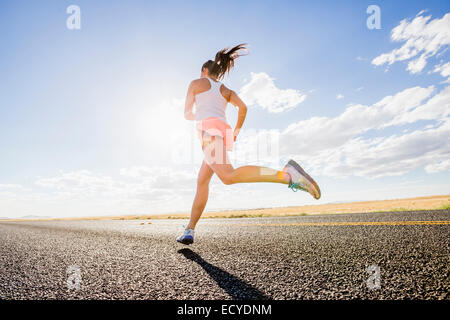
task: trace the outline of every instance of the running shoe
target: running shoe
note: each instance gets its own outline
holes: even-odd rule
[[[289,174],[291,178],[289,185],[289,188],[295,192],[301,190],[310,193],[315,199],[319,199],[321,196],[321,192],[319,187],[315,181],[304,171],[300,165],[293,160],[290,160],[283,169],[283,171]]]
[[[177,238],[177,241],[180,243],[187,245],[192,244],[194,241],[194,230],[192,229],[186,229],[182,235]]]

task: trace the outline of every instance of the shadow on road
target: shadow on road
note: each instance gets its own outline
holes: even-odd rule
[[[253,287],[244,281],[218,267],[211,264],[206,261],[199,255],[188,248],[178,250],[178,253],[183,254],[186,258],[195,262],[201,266],[217,284],[229,294],[233,299],[238,300],[245,299],[262,300],[266,300],[271,299],[265,295],[257,289]]]

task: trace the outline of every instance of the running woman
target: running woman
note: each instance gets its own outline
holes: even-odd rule
[[[239,183],[268,182],[285,184],[294,191],[302,190],[308,192],[316,199],[320,199],[321,193],[317,184],[294,160],[290,160],[281,171],[265,167],[255,166],[243,166],[235,169],[230,163],[226,152],[232,150],[233,143],[236,139],[245,121],[247,110],[247,106],[234,91],[228,88],[220,82],[234,65],[234,60],[240,56],[240,50],[246,50],[244,43],[230,49],[226,48],[216,53],[215,60],[209,60],[202,65],[200,78],[192,81],[189,86],[185,104],[185,119],[197,121],[197,130],[204,155],[204,159],[198,175],[196,195],[192,206],[190,220],[183,234],[177,238],[178,242],[191,245],[194,241],[194,230],[205,208],[208,198],[210,180],[215,173],[223,183],[227,185]],[[238,108],[238,119],[234,131],[226,121],[225,112],[228,102]],[[193,110],[194,103],[196,107],[194,114]]]

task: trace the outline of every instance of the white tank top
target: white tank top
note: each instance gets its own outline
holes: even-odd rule
[[[200,121],[210,117],[214,117],[218,118],[223,121],[226,122],[225,110],[228,102],[221,94],[220,89],[222,83],[218,81],[216,82],[208,78],[207,78],[211,84],[211,88],[207,91],[197,94],[195,97],[196,110],[195,115],[195,120]]]

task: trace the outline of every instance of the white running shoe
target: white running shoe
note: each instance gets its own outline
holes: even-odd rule
[[[319,199],[321,196],[321,192],[319,187],[315,181],[302,169],[300,165],[293,160],[290,160],[282,170],[287,173],[291,176],[291,180],[289,184],[289,188],[295,192],[301,190],[310,193],[315,199]]]
[[[194,230],[192,229],[186,229],[181,236],[178,237],[177,240],[179,242],[186,245],[192,244],[194,241]]]

